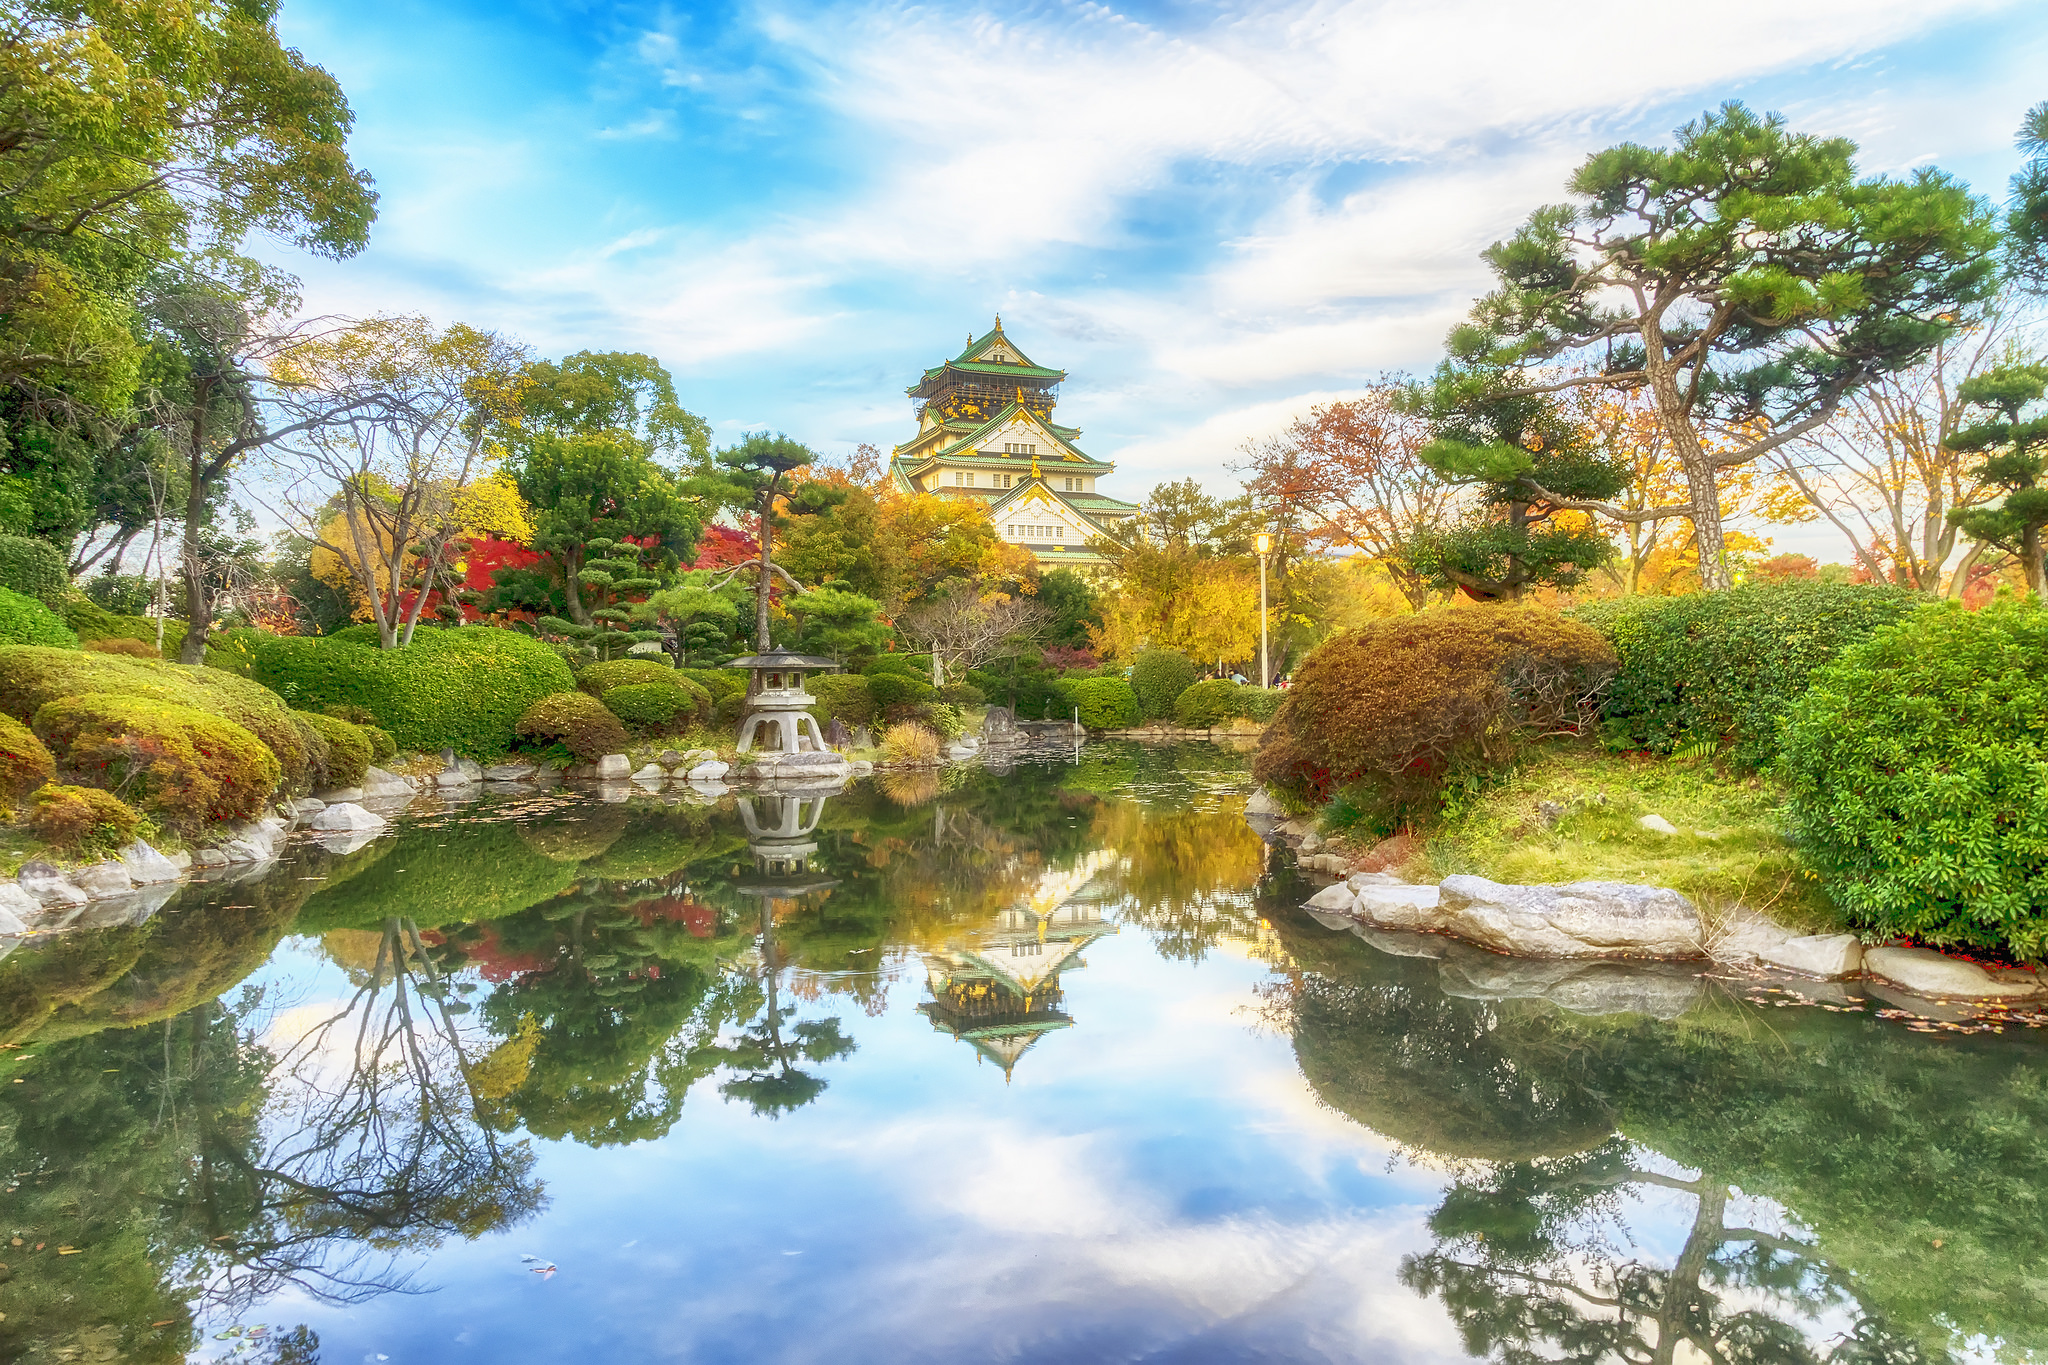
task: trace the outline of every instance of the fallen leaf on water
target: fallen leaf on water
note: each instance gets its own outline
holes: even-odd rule
[[[164,1320],[152,1323],[150,1327],[157,1328],[175,1324],[177,1320]]]
[[[57,1254],[61,1256],[67,1255],[82,1254],[81,1250],[67,1246],[63,1246],[58,1248]]]

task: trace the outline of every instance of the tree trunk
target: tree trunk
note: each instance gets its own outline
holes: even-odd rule
[[[202,425],[194,420],[186,512],[181,557],[185,575],[185,608],[188,627],[180,648],[180,664],[195,665],[203,663],[211,617],[211,605],[205,583],[204,566],[196,539],[204,510]]]
[[[766,653],[770,647],[769,629],[771,589],[772,511],[776,488],[780,475],[779,470],[771,475],[770,482],[762,496],[759,511],[760,568],[757,589],[756,630],[756,648],[758,653]]]
[[[2022,563],[2028,587],[2038,600],[2048,601],[2048,567],[2044,567],[2044,545],[2043,528],[2037,525],[2027,525],[2022,534]]]
[[[1691,520],[1694,530],[1694,543],[1702,589],[1706,591],[1723,591],[1732,586],[1714,470],[1688,429],[1689,442],[1681,443],[1681,458],[1692,502]]]
[[[582,602],[578,580],[584,549],[579,545],[572,545],[563,552],[565,601],[570,620],[579,625],[592,625],[588,607]]]

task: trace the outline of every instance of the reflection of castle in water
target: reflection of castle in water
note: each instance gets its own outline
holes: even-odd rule
[[[1091,892],[1090,880],[1107,855],[1097,854],[1070,871],[1048,874],[1025,903],[998,912],[994,926],[973,932],[924,955],[933,1000],[919,1006],[937,1028],[969,1043],[979,1055],[1001,1067],[1007,1079],[1021,1056],[1046,1033],[1073,1025],[1063,1009],[1062,973],[1085,964],[1080,954],[1088,945],[1116,929],[1104,920],[1100,899]]]

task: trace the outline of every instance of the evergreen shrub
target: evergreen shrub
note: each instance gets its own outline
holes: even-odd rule
[[[1376,809],[1376,822],[1386,828],[1430,806],[1454,771],[1477,771],[1511,762],[1523,742],[1535,736],[1591,726],[1601,695],[1615,673],[1615,653],[1596,630],[1541,608],[1499,605],[1435,610],[1372,622],[1356,632],[1327,641],[1304,660],[1262,740],[1253,770],[1261,782],[1306,803],[1320,804],[1342,787],[1353,804]]]
[[[598,699],[582,692],[566,691],[546,696],[533,703],[517,722],[516,733],[532,748],[545,750],[557,745],[576,761],[593,762],[606,755],[624,750],[629,738],[621,721]]]
[[[1121,729],[1136,725],[1141,717],[1139,700],[1131,684],[1120,678],[1084,678],[1068,682],[1066,691],[1082,725],[1091,730]]]
[[[323,714],[345,721],[359,728],[371,746],[371,763],[382,763],[396,756],[396,742],[389,733],[377,725],[375,715],[366,707],[344,704],[323,706]]]
[[[109,853],[134,841],[143,822],[139,813],[111,793],[100,789],[51,783],[36,790],[27,822],[34,835],[48,844],[78,854]]]
[[[676,669],[676,675],[690,680],[707,689],[715,702],[721,702],[730,695],[744,695],[748,684],[748,674],[746,670],[730,670],[695,668]]]
[[[0,647],[0,710],[21,720],[31,720],[42,707],[57,699],[93,693],[140,697],[193,708],[224,718],[255,734],[270,750],[281,771],[286,793],[305,791],[307,764],[301,735],[284,701],[275,693],[250,680],[212,667],[179,665],[70,650],[30,647]]]
[[[884,715],[931,702],[937,698],[937,690],[928,682],[901,673],[884,672],[866,674],[871,697],[878,711]]]
[[[674,731],[711,718],[713,706],[709,693],[699,685],[671,674],[667,678],[657,681],[627,683],[610,687],[602,696],[602,704],[627,725],[646,731]]]
[[[640,658],[621,659],[589,663],[576,674],[577,688],[601,699],[610,689],[621,686],[679,681],[679,675],[671,665]]]
[[[982,689],[971,682],[954,681],[936,689],[938,699],[949,705],[963,707],[985,705],[987,696]]]
[[[57,614],[36,597],[0,587],[0,643],[21,644],[74,649],[78,647],[78,637]]]
[[[929,655],[916,656],[899,653],[879,654],[862,667],[861,674],[872,677],[883,674],[908,677],[928,683],[931,677],[931,661]]]
[[[34,538],[0,533],[0,587],[15,593],[37,599],[50,608],[59,608],[65,596],[69,578],[64,554],[48,542]]]
[[[92,785],[116,791],[169,825],[189,831],[211,821],[253,818],[260,814],[279,785],[282,772],[272,750],[250,730],[216,714],[150,698],[99,693],[52,700],[37,711],[32,727],[65,771]]]
[[[1846,651],[1837,663],[1820,671],[1786,718],[1781,753],[1796,846],[1834,901],[1867,936],[1907,935],[1932,943],[1997,948],[2032,962],[2048,958],[2048,647],[2048,609],[2029,603],[2001,604],[1971,615],[1955,604],[1931,605]]]
[[[11,716],[0,714],[0,807],[11,808],[12,801],[53,777],[55,770],[54,760],[46,747],[25,724]]]
[[[1228,679],[1212,679],[1195,683],[1182,691],[1175,701],[1173,715],[1177,724],[1190,728],[1208,729],[1243,714],[1239,693],[1251,690]]]
[[[1279,689],[1264,687],[1243,687],[1238,698],[1240,716],[1265,724],[1273,719],[1285,697],[1285,692]]]
[[[1196,681],[1199,672],[1193,662],[1180,652],[1168,650],[1146,650],[1137,655],[1131,674],[1130,684],[1138,700],[1142,718],[1148,720],[1169,718],[1174,715],[1174,706],[1178,696]]]
[[[448,629],[420,629],[409,646],[388,651],[344,637],[279,637],[244,628],[223,632],[207,655],[209,664],[241,674],[276,691],[297,706],[316,710],[339,704],[367,709],[400,747],[430,752],[449,748],[474,759],[500,757],[515,739],[517,721],[542,697],[575,689],[575,678],[561,658],[543,644],[511,630],[481,625]]]
[[[145,641],[126,637],[106,637],[83,642],[83,648],[90,652],[121,655],[129,657],[149,659],[158,659],[162,656],[154,645]]]
[[[147,644],[154,651],[158,635],[156,619],[148,616],[117,614],[99,603],[83,598],[70,598],[60,607],[65,622],[83,643],[112,639],[131,639]],[[176,658],[186,632],[185,622],[167,618],[163,623],[163,650],[166,657]]]
[[[370,736],[361,726],[325,714],[294,711],[294,718],[315,730],[325,743],[324,761],[311,775],[313,786],[319,790],[361,786],[376,753]]]
[[[856,674],[828,674],[807,680],[807,687],[818,699],[818,704],[810,709],[814,717],[824,724],[835,718],[851,726],[868,726],[877,716],[877,706],[869,677]]]
[[[1600,631],[1612,644],[1620,666],[1603,707],[1603,732],[1612,746],[1664,753],[1709,741],[1725,745],[1730,759],[1749,768],[1767,767],[1776,751],[1778,724],[1786,707],[1805,690],[1810,674],[1880,627],[1897,622],[1925,599],[1904,589],[1885,586],[1808,582],[1743,586],[1729,591],[1668,598],[1635,597],[1577,607],[1569,615]]]

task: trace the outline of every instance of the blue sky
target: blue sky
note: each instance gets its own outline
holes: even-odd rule
[[[341,265],[293,259],[312,312],[415,311],[509,331],[549,355],[587,348],[648,350],[671,368],[685,401],[727,439],[750,427],[783,429],[826,451],[905,440],[912,426],[905,385],[1000,313],[1033,359],[1069,370],[1060,413],[1084,429],[1083,446],[1122,464],[1113,490],[1134,497],[1159,479],[1193,475],[1222,489],[1239,445],[1386,369],[1422,369],[1485,279],[1475,254],[1548,198],[1586,152],[1622,139],[1652,140],[1722,99],[1785,112],[1797,128],[1856,137],[1871,172],[1935,163],[2002,197],[2022,111],[2048,95],[2048,6],[1932,0],[1731,0],[1712,6],[1585,0],[1566,8],[1474,0],[1212,4],[617,4],[287,0],[279,21],[288,41],[339,76],[357,111],[356,159],[378,178],[383,210],[368,251]]]

